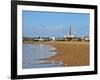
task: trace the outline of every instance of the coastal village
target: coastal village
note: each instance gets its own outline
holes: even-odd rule
[[[81,36],[83,37],[74,36],[72,33],[72,29],[71,26],[68,33],[69,34],[61,37],[40,37],[42,36],[36,37],[23,37],[23,41],[41,41],[39,42],[43,41],[41,42],[46,41],[74,41],[72,42],[77,41],[89,41],[89,36]]]

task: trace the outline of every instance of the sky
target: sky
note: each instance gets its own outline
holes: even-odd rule
[[[77,36],[89,36],[89,25],[90,27],[89,23],[90,25],[89,21],[90,22],[89,18],[90,20],[90,15],[87,13],[76,13],[60,12],[46,12],[40,11],[42,12],[38,11],[27,11],[23,10],[22,13],[22,25],[23,29],[22,34],[24,37],[40,37],[38,36],[43,37],[61,37],[69,34],[69,30],[71,26],[72,31],[72,35]]]

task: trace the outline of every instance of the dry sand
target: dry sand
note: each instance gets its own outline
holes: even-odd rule
[[[56,47],[58,54],[48,59],[51,60],[64,61],[62,62],[66,65],[64,66],[84,66],[89,65],[89,42],[53,42],[49,43],[46,43],[51,45],[55,47]]]

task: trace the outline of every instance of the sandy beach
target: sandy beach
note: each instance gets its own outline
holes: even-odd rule
[[[60,41],[53,41],[49,42],[32,42],[34,45],[34,43],[37,44],[41,44],[39,43],[46,44],[50,45],[56,48],[58,54],[49,58],[48,60],[61,61],[64,63],[64,66],[85,66],[89,65],[89,42],[85,42],[79,41],[81,42],[76,42],[62,41],[58,42]],[[29,41],[28,43],[30,43]]]
[[[48,59],[51,60],[63,61],[63,62],[65,66],[84,66],[89,65],[89,42],[54,42],[50,43],[47,43],[54,46],[55,47],[56,47],[58,54]]]

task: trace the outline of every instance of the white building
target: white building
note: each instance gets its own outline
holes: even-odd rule
[[[55,41],[57,39],[54,37],[50,38]]]

